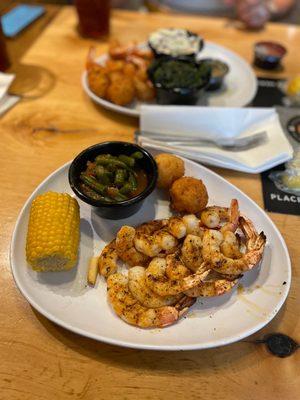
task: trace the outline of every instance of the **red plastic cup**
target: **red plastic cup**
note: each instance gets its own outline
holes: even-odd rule
[[[5,40],[2,28],[1,21],[0,19],[0,71],[5,71],[10,65],[10,63],[7,51]]]
[[[109,35],[110,13],[110,0],[75,0],[75,4],[79,20],[79,31],[82,36],[97,39],[104,38]]]

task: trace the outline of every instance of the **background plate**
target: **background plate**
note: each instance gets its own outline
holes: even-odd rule
[[[255,96],[257,89],[257,80],[251,66],[242,58],[235,53],[222,46],[209,42],[205,42],[204,48],[198,55],[197,59],[208,58],[217,58],[229,65],[230,70],[225,79],[225,83],[224,88],[214,92],[210,92],[205,98],[199,101],[199,105],[203,105],[206,103],[211,106],[230,107],[242,107],[250,103]],[[82,85],[84,90],[90,98],[105,108],[119,113],[137,117],[140,115],[140,110],[141,102],[135,101],[131,104],[127,106],[119,106],[101,98],[94,94],[89,88],[87,80],[87,72],[85,71],[82,76]],[[98,63],[104,63],[109,55],[105,54],[97,59]]]
[[[237,198],[242,212],[252,219],[258,230],[263,230],[267,237],[267,244],[261,266],[245,274],[241,280],[239,289],[235,288],[231,293],[215,298],[199,299],[191,309],[187,316],[174,325],[163,329],[151,329],[145,330],[130,326],[117,317],[106,301],[106,285],[103,279],[99,279],[96,288],[88,288],[86,282],[86,273],[89,257],[96,255],[124,224],[135,225],[151,219],[169,216],[169,203],[164,193],[156,190],[148,197],[140,211],[132,217],[117,221],[104,220],[94,214],[89,206],[79,201],[81,210],[81,234],[79,262],[73,270],[65,272],[39,273],[33,271],[26,265],[25,244],[30,205],[35,196],[49,190],[72,193],[68,181],[68,163],[56,171],[40,184],[27,201],[19,215],[12,238],[11,249],[11,267],[17,285],[22,293],[32,306],[49,319],[65,328],[85,336],[108,343],[135,348],[159,350],[182,350],[201,349],[225,345],[244,338],[260,329],[274,317],[284,302],[289,290],[291,279],[291,269],[289,255],[283,239],[271,219],[250,198],[219,176],[204,167],[185,159],[186,175],[202,178],[207,187],[211,204],[228,205],[232,198]]]

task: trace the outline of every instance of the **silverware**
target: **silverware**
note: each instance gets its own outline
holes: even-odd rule
[[[136,131],[136,136],[140,136],[148,138],[152,140],[174,146],[194,146],[198,147],[206,144],[213,145],[217,147],[225,150],[234,151],[240,151],[249,149],[257,146],[263,142],[267,139],[267,132],[265,131],[258,132],[252,135],[247,137],[237,138],[227,138],[207,139],[197,138],[190,136],[180,136],[165,134],[158,134],[153,132],[145,131]]]

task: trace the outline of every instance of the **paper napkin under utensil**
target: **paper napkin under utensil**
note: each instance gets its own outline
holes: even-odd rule
[[[293,155],[293,149],[285,135],[280,123],[276,110],[271,108],[232,108],[177,106],[149,106],[141,107],[140,130],[162,135],[167,134],[174,136],[178,136],[178,140],[184,140],[184,135],[193,136],[197,139],[214,139],[222,137],[228,137],[233,138],[249,136],[262,131],[267,131],[267,140],[257,146],[241,151],[228,151],[209,144],[205,144],[197,146],[185,146],[173,145],[148,138],[142,134],[137,137],[138,143],[145,147],[166,152],[170,152],[207,164],[235,170],[250,173],[259,173],[291,159]]]
[[[12,95],[8,94],[8,90],[16,75],[12,74],[8,74],[0,72],[0,116],[2,116],[6,111],[12,107],[20,100],[20,96]]]

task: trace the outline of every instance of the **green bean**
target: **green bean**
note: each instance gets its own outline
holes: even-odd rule
[[[97,178],[99,182],[105,185],[109,185],[111,182],[113,177],[113,173],[108,171],[106,171],[104,167],[100,165],[97,165],[95,169],[95,173]]]
[[[98,164],[105,166],[111,171],[113,171],[113,168],[122,168],[127,170],[134,174],[136,174],[135,173],[132,168],[131,168],[121,160],[114,158],[110,158],[112,159],[100,159],[99,162],[97,161]]]
[[[97,181],[96,179],[83,173],[80,175],[80,179],[87,185],[92,189],[98,193],[100,193],[102,196],[105,192],[106,186],[98,182]]]
[[[124,194],[130,194],[128,193],[132,192],[132,186],[128,181],[123,187],[119,189],[119,193]]]
[[[122,201],[127,199],[128,198],[121,193],[120,193],[118,189],[112,186],[107,188],[107,195],[111,197],[113,199],[117,201]]]
[[[118,193],[115,197],[114,199],[117,201],[121,201],[128,200],[128,197],[122,194],[123,193]]]
[[[142,159],[143,157],[143,153],[139,151],[137,151],[132,154],[131,155],[132,158],[137,159]]]
[[[117,169],[115,175],[114,183],[118,186],[122,186],[124,183],[127,177],[127,171],[123,169]]]
[[[108,197],[107,196],[103,196],[97,193],[97,192],[92,189],[87,185],[83,183],[82,184],[82,189],[85,194],[92,199],[97,201],[101,201],[107,203],[112,203],[112,200]]]
[[[82,183],[81,186],[82,189],[85,194],[89,197],[95,200],[103,200],[103,196],[99,194],[92,189],[88,186],[86,184]]]
[[[108,154],[102,154],[98,155],[95,159],[95,161],[97,164],[101,162],[100,161],[112,159],[113,157],[112,155]]]
[[[131,173],[129,174],[129,178],[128,182],[131,184],[132,188],[132,191],[135,191],[137,188],[137,180],[135,176]]]
[[[123,155],[123,154],[118,157],[119,159],[120,160],[130,167],[133,168],[135,164],[135,159],[126,155]]]

